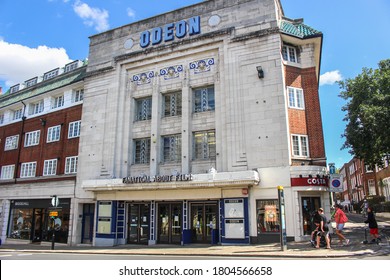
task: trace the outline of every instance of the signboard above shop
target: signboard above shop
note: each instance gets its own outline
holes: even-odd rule
[[[297,178],[291,178],[291,185],[292,187],[305,186],[312,186],[327,187],[329,186],[328,183],[329,180],[327,178],[309,177],[301,177]]]

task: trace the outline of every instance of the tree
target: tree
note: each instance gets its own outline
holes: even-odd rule
[[[383,164],[383,157],[389,158],[390,154],[390,131],[389,127],[390,121],[390,59],[379,61],[379,69],[373,69],[363,68],[362,73],[353,79],[348,79],[338,82],[341,90],[340,96],[348,102],[342,109],[346,114],[344,119],[347,123],[346,128],[342,136],[347,139],[341,149],[349,149],[350,154],[360,159],[364,160],[364,162],[372,167]]]

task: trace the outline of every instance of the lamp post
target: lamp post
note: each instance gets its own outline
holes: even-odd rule
[[[51,250],[54,250],[55,244],[55,219],[57,215],[58,217],[58,211],[51,211],[52,225],[52,237]],[[57,208],[59,205],[59,200],[56,194],[52,198],[51,203],[54,208]]]
[[[286,229],[285,214],[285,210],[284,193],[283,186],[279,186],[277,187],[278,191],[279,206],[280,220],[281,227],[280,234],[281,250],[284,251],[288,250],[287,249],[287,244]]]

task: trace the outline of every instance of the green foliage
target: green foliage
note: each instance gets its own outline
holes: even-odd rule
[[[379,62],[379,69],[373,69],[363,68],[362,73],[353,79],[349,79],[339,82],[341,91],[340,96],[348,102],[342,109],[346,114],[344,119],[347,123],[346,128],[343,135],[346,139],[342,149],[349,149],[349,152],[354,156],[365,161],[365,163],[373,167],[375,164],[382,165],[384,156],[390,156],[390,138],[388,135],[388,126],[390,122],[390,59]]]

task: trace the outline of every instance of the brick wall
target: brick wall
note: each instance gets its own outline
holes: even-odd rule
[[[288,109],[290,133],[295,134],[301,134],[308,135],[309,141],[310,158],[314,159],[317,158],[324,158],[325,156],[324,140],[323,133],[320,106],[318,89],[318,85],[315,67],[303,69],[290,66],[285,66],[286,85],[303,89],[305,104],[305,110],[292,109]]]
[[[21,150],[19,164],[26,162],[37,162],[36,176],[42,176],[44,161],[50,159],[58,159],[57,166],[57,175],[64,174],[65,162],[65,158],[69,156],[78,156],[79,137],[68,139],[68,130],[70,122],[81,120],[82,105],[78,105],[45,115],[25,120],[23,131],[24,132],[18,146]],[[0,167],[6,165],[16,164],[18,160],[18,149],[8,151],[4,151],[5,140],[7,136],[19,135],[20,138],[22,127],[22,121],[5,126],[0,127],[0,137],[1,141],[0,154]],[[24,147],[25,132],[26,133],[30,132],[40,130],[40,134],[39,145],[28,147]],[[60,140],[51,143],[47,143],[47,134],[48,128],[57,125],[61,125],[61,129]],[[47,121],[43,127],[40,119]],[[17,177],[19,178],[20,174],[20,165],[19,165]]]

